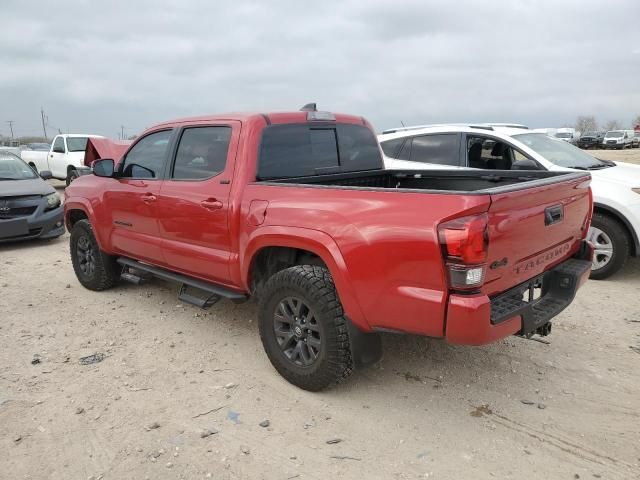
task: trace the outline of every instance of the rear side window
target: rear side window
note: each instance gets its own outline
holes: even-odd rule
[[[172,130],[165,130],[150,134],[138,141],[129,151],[123,161],[122,171],[121,176],[131,178],[158,178],[162,176],[164,167],[167,157],[167,152],[168,144],[172,134]]]
[[[383,151],[386,156],[391,158],[398,159],[399,157],[399,152],[405,139],[403,138],[399,138],[395,139],[381,142],[381,147]]]
[[[318,175],[322,174],[382,169],[382,159],[376,138],[366,126],[347,124],[311,125],[306,124],[292,124],[288,125],[272,125],[263,131],[257,177],[262,180],[268,179]]]
[[[182,134],[178,147],[173,171],[172,178],[182,180],[188,179],[193,180],[206,179],[221,173],[225,169],[232,128],[224,126],[213,126],[211,127],[197,127],[185,129]]]
[[[413,137],[411,143],[410,160],[416,162],[456,166],[460,166],[458,134],[433,134]]]

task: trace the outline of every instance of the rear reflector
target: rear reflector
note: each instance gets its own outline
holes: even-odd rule
[[[486,213],[480,215],[463,217],[440,224],[438,228],[439,241],[448,272],[449,281],[451,288],[465,290],[478,288],[483,284],[484,280],[488,246],[488,235],[487,230],[488,216]]]

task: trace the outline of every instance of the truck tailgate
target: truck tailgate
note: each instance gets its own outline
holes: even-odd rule
[[[538,275],[572,255],[579,248],[580,240],[585,236],[592,205],[590,189],[590,174],[577,173],[549,182],[544,185],[527,187],[523,184],[509,191],[492,193],[489,214],[488,236],[489,240],[486,275],[482,293],[492,296]]]

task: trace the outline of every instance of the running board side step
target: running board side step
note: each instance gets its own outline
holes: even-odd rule
[[[242,303],[248,300],[248,295],[228,288],[223,286],[190,277],[161,268],[143,263],[124,257],[118,257],[117,262],[124,267],[121,278],[132,283],[139,284],[142,279],[139,275],[133,274],[127,270],[131,268],[162,279],[182,284],[179,293],[179,299],[204,309],[211,307],[222,298],[226,298],[236,303]]]

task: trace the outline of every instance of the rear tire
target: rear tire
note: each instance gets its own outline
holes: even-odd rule
[[[70,243],[70,251],[72,263],[76,276],[81,284],[87,289],[95,291],[101,291],[112,287],[119,280],[120,274],[120,269],[116,261],[116,257],[108,255],[100,250],[90,224],[87,220],[83,219],[76,222],[71,230]]]
[[[282,270],[271,277],[266,283],[262,292],[259,305],[259,327],[261,339],[265,350],[273,366],[286,380],[304,390],[317,391],[339,382],[351,374],[353,368],[347,322],[330,273],[324,266],[301,265]]]
[[[590,278],[596,280],[606,279],[618,271],[623,267],[630,255],[630,238],[625,228],[620,222],[608,215],[600,213],[594,213],[588,237],[589,241],[593,243],[595,248],[593,265]]]

